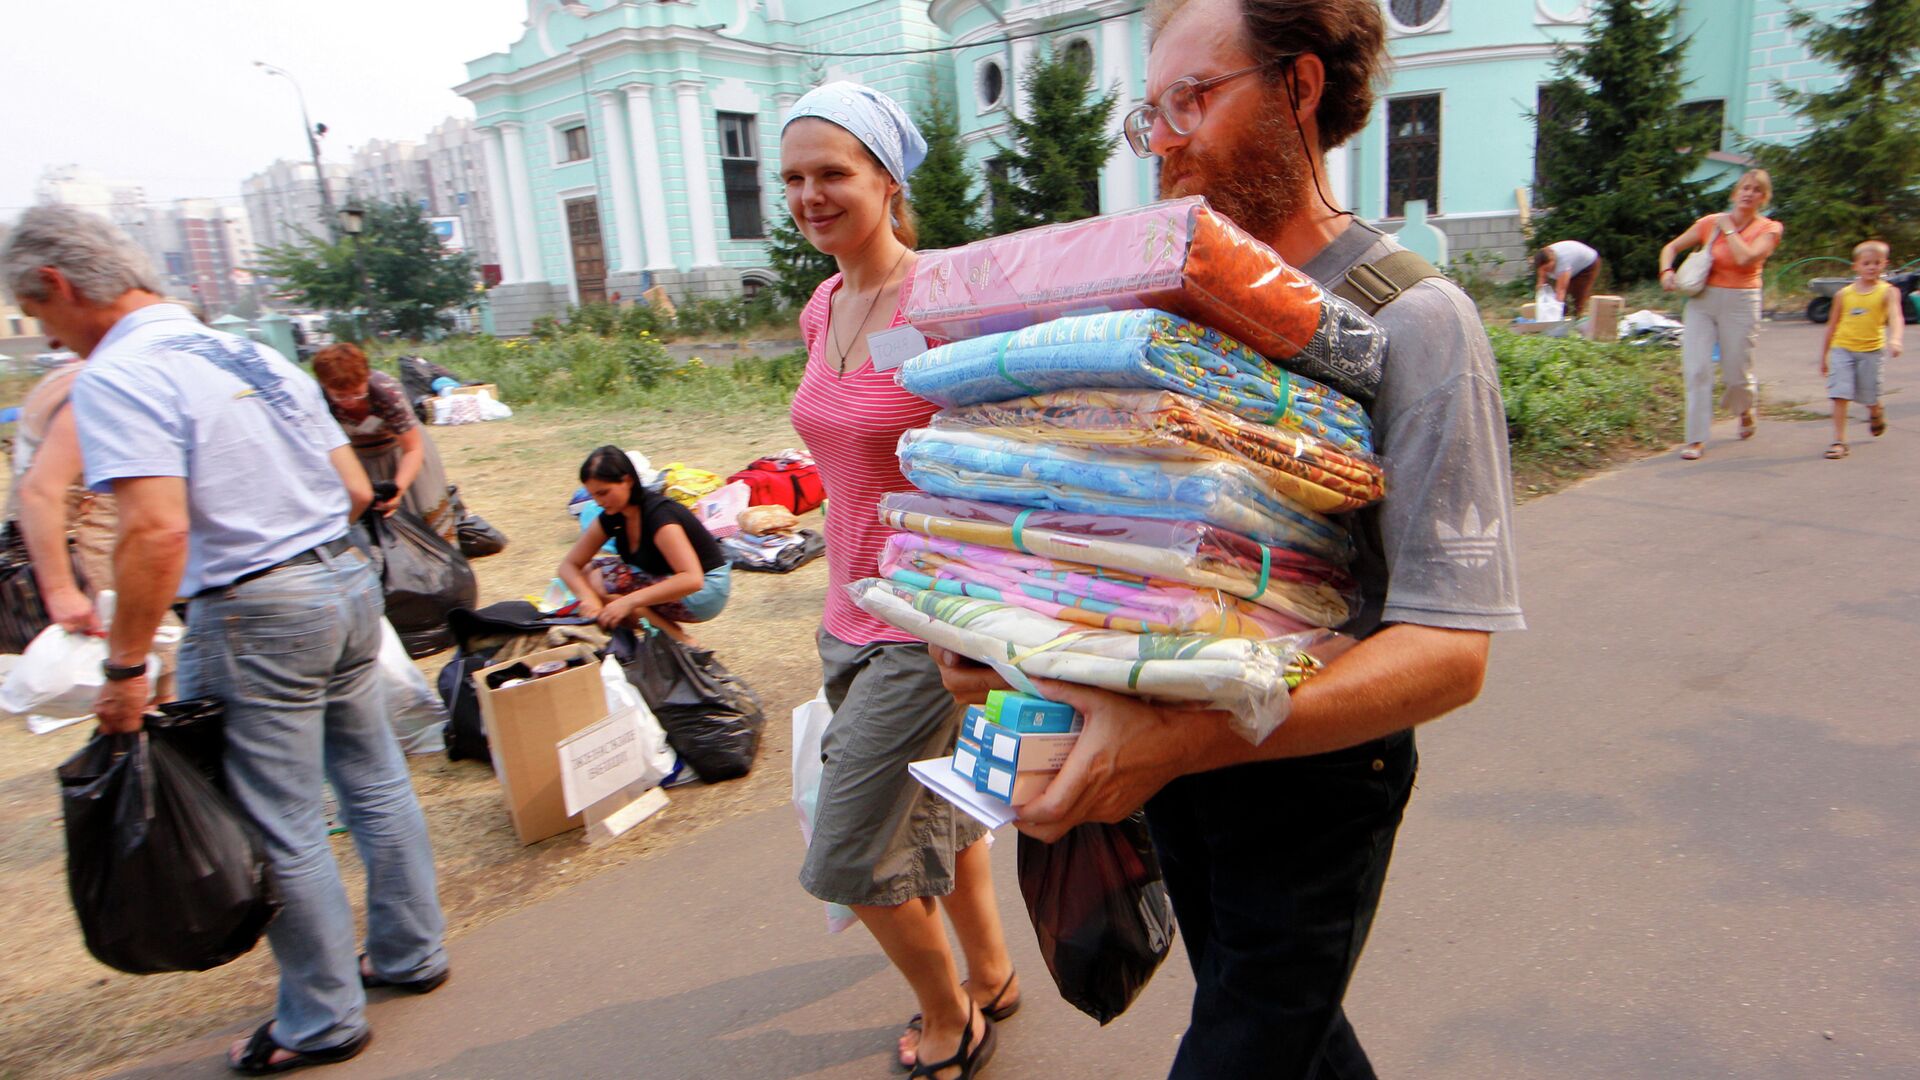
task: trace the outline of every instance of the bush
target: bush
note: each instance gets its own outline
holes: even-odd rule
[[[1489,327],[1505,402],[1512,454],[1517,472],[1524,468],[1595,464],[1625,445],[1663,445],[1677,436],[1683,396],[1677,351],[1669,347],[1592,342],[1581,338],[1555,338],[1517,334],[1499,327]]]

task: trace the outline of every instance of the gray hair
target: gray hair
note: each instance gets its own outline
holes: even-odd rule
[[[83,300],[99,305],[109,304],[130,290],[163,291],[149,257],[123,230],[94,213],[71,206],[57,205],[32,207],[23,214],[0,246],[0,282],[13,300],[45,300],[50,293],[40,270],[48,266],[60,271]]]

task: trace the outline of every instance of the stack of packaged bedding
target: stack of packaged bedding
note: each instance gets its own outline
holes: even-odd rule
[[[1172,703],[1225,709],[1242,735],[1258,743],[1287,715],[1287,693],[1351,643],[1331,630],[1348,620],[1359,598],[1346,567],[1355,554],[1346,515],[1383,497],[1365,406],[1378,384],[1385,335],[1364,314],[1320,287],[1194,198],[993,239],[920,257],[908,317],[923,333],[950,341],[902,364],[901,386],[944,407],[928,426],[900,441],[901,470],[919,491],[885,496],[881,520],[894,529],[876,577],[849,586],[862,608],[906,633],[996,666],[1019,686],[1031,675],[1091,685]]]

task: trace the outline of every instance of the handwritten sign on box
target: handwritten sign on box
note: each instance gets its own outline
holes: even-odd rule
[[[624,788],[645,778],[648,766],[644,750],[644,736],[637,710],[629,708],[613,714],[557,743],[565,805],[568,815],[576,814]]]

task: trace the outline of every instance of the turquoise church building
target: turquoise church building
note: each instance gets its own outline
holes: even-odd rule
[[[821,82],[847,78],[873,85],[917,113],[936,92],[955,108],[969,159],[984,178],[1023,103],[1018,75],[1041,52],[1068,52],[1089,66],[1097,88],[1119,92],[1113,153],[1098,179],[1101,209],[1124,209],[1155,198],[1155,162],[1135,158],[1118,138],[1118,117],[1144,98],[1147,33],[1140,0],[530,0],[521,34],[506,50],[474,60],[457,92],[475,105],[501,262],[492,301],[497,328],[509,334],[572,304],[636,296],[659,285],[677,300],[750,293],[771,283],[764,240],[785,204],[776,176],[780,116],[800,95]],[[1534,160],[1534,111],[1559,49],[1582,39],[1596,0],[1383,0],[1394,63],[1390,84],[1361,136],[1328,154],[1324,174],[1337,199],[1390,232],[1425,218],[1406,234],[1444,262],[1468,253],[1511,274],[1523,264]],[[1704,169],[1731,175],[1744,166],[1743,138],[1791,139],[1799,133],[1773,96],[1777,84],[1810,88],[1833,78],[1786,29],[1787,0],[1681,0],[1680,33],[1688,36],[1686,101],[1721,118],[1723,135]],[[1799,0],[1800,8],[1829,16],[1848,0]]]

